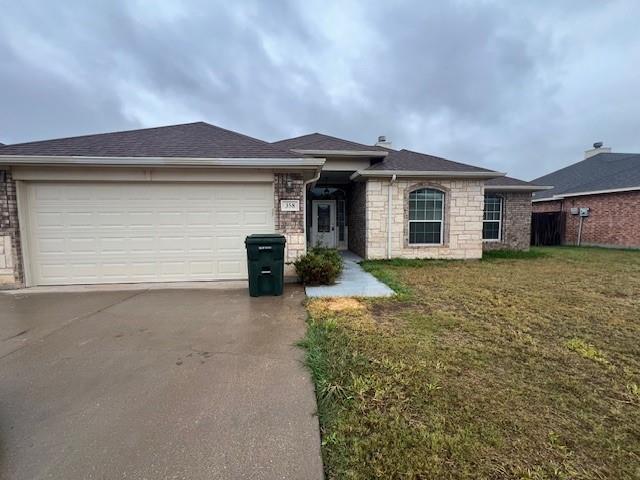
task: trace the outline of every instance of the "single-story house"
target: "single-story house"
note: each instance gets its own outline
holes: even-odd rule
[[[201,122],[188,124],[0,146],[0,282],[12,286],[221,280],[246,278],[244,239],[250,233],[280,232],[286,236],[286,261],[291,262],[315,244],[351,250],[368,259],[403,257],[469,259],[480,258],[484,248],[528,249],[532,194],[538,187],[495,171],[407,150],[395,150],[381,137],[376,145],[365,145],[317,133],[270,143]]]
[[[582,245],[633,248],[640,248],[640,154],[628,153],[613,153],[609,147],[604,147],[601,142],[597,142],[592,149],[586,150],[583,160],[538,178],[533,183],[553,186],[551,190],[538,191],[533,194],[533,212],[537,214],[558,213],[556,217],[560,224],[557,228],[561,243],[567,245]]]

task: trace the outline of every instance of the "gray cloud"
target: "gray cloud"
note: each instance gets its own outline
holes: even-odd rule
[[[228,2],[79,1],[57,2],[1,2],[0,37],[0,141],[12,142],[201,120],[269,140],[318,131],[371,144],[378,134],[386,134],[396,145],[502,170],[530,179],[574,161],[591,142],[602,139],[619,151],[639,151],[639,76],[640,38],[633,33],[640,8],[632,1],[517,2],[467,1],[428,3],[410,0],[399,2],[244,1]]]

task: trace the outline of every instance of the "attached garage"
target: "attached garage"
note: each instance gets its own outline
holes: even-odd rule
[[[307,249],[304,217],[305,185],[318,179],[325,159],[311,158],[266,142],[202,122],[186,124],[0,146],[0,289],[60,285],[234,280],[247,279],[245,241],[247,235],[257,233],[282,233],[285,237],[285,276],[295,275],[292,264]]]
[[[188,281],[199,281],[246,278],[244,239],[250,233],[274,231],[273,206],[273,183],[117,183],[27,182],[23,194],[27,241],[26,247],[31,285],[43,285]]]

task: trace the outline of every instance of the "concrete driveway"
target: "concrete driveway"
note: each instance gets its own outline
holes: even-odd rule
[[[315,399],[309,374],[301,364],[303,352],[293,345],[305,332],[302,288],[288,286],[283,297],[250,298],[244,290],[158,290],[67,293],[0,294],[0,479],[66,478],[187,479],[314,479],[323,477]]]

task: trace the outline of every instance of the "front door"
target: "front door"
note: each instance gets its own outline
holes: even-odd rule
[[[313,201],[312,212],[312,222],[313,246],[320,246],[330,248],[336,248],[336,200],[317,200]]]

